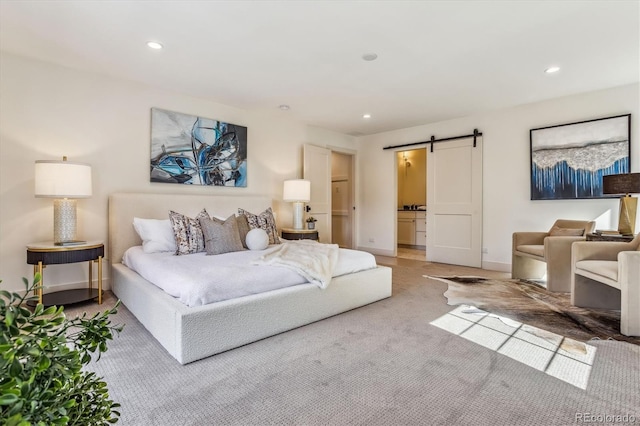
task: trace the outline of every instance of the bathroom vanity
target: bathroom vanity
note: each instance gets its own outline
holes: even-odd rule
[[[399,210],[397,213],[397,243],[400,244],[414,246],[422,249],[426,247],[426,211],[422,210]]]

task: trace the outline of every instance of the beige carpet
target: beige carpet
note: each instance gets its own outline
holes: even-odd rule
[[[127,324],[124,332],[110,344],[110,350],[89,367],[107,380],[111,397],[122,404],[121,425],[469,425],[575,425],[576,416],[586,413],[609,415],[631,415],[640,420],[640,347],[621,342],[603,341],[593,343],[596,350],[586,386],[582,389],[432,324],[453,310],[442,296],[447,287],[443,282],[426,279],[423,275],[478,275],[484,271],[396,259],[379,258],[379,263],[393,264],[393,297],[184,366],[179,365],[146,331],[124,306],[113,320]],[[93,304],[68,309],[68,313],[104,309]],[[508,274],[487,272],[487,276],[503,278]]]

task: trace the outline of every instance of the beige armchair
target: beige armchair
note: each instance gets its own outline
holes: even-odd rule
[[[593,232],[595,225],[595,221],[582,221],[558,219],[549,232],[513,232],[512,249],[512,278],[531,279],[542,279],[546,273],[546,280],[547,290],[555,292],[571,292],[571,246],[574,242],[584,240],[587,233]]]
[[[640,336],[640,235],[630,242],[610,242],[602,241],[577,242],[573,244],[572,249],[571,301],[573,305],[582,307],[621,310],[621,333],[628,336]]]

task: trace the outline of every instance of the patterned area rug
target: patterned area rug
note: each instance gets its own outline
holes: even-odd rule
[[[471,305],[491,313],[502,316],[573,339],[584,342],[595,339],[624,341],[640,345],[640,338],[620,335],[620,312],[616,311],[581,308],[571,305],[569,294],[549,292],[538,284],[522,280],[502,280],[471,276],[426,276],[425,277],[448,283],[448,289],[444,294],[448,301],[448,305]]]

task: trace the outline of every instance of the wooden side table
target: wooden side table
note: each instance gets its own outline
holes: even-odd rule
[[[306,239],[319,241],[319,237],[318,230],[297,229],[287,228],[282,228],[282,238],[288,240],[297,240]]]
[[[35,292],[38,296],[38,301],[46,306],[76,303],[97,298],[98,304],[102,304],[102,266],[104,254],[104,243],[95,241],[77,245],[67,246],[59,246],[51,242],[34,243],[27,245],[27,263],[34,266],[34,275],[40,272],[41,279],[40,288]],[[88,289],[80,289],[66,290],[43,294],[44,275],[43,270],[47,265],[75,263],[89,261],[89,282]],[[93,262],[98,263],[98,277],[97,290],[93,289]]]
[[[633,235],[608,234],[590,233],[586,235],[586,241],[610,241],[625,242],[629,242],[633,240],[635,236]]]

